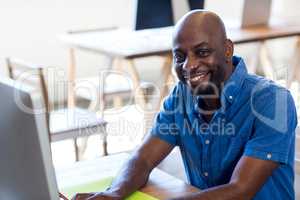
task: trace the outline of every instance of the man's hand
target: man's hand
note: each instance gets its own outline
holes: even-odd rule
[[[73,196],[72,200],[85,200],[90,197],[94,195],[94,193],[80,193],[76,194],[75,196]]]
[[[172,150],[174,146],[154,136],[148,135],[148,136],[143,143],[131,156],[131,157],[123,167],[112,183],[109,190],[101,193],[92,193],[78,194],[71,199],[73,200],[121,200],[125,197],[129,195],[142,187],[146,184],[149,176],[153,168],[157,166]]]
[[[79,193],[75,195],[72,199],[73,200],[121,200],[121,198],[116,195],[108,193],[102,192],[98,193]]]

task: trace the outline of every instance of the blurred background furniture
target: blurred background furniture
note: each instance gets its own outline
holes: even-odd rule
[[[108,62],[107,67],[100,69],[96,76],[90,77],[86,77],[82,79],[76,79],[76,66],[75,49],[80,50],[85,50],[98,53],[102,53],[92,50],[94,49],[87,49],[83,46],[82,48],[73,47],[70,43],[69,56],[69,63],[68,74],[70,83],[68,92],[68,106],[72,108],[75,104],[77,97],[85,99],[95,103],[95,104],[100,106],[98,111],[102,116],[106,106],[105,103],[111,100],[113,101],[113,106],[118,107],[122,106],[122,100],[127,98],[127,99],[134,95],[135,89],[139,89],[143,94],[154,88],[149,82],[141,81],[138,78],[137,71],[129,65],[128,69],[123,69],[126,67],[126,63],[122,62],[122,60],[104,52],[103,53],[107,56]],[[101,32],[105,34],[107,32],[117,30],[117,27],[106,27],[108,28],[94,29],[69,31],[67,35],[72,35],[75,37],[80,37],[81,35],[97,33]],[[82,88],[82,90],[74,91],[75,86],[77,88]],[[91,93],[96,92],[97,94],[93,96]],[[143,98],[141,103],[145,103]],[[96,41],[90,41],[93,42],[98,42]]]
[[[107,155],[106,128],[106,122],[95,113],[85,109],[75,107],[71,109],[67,108],[59,109],[53,109],[53,106],[50,105],[49,100],[45,77],[44,74],[47,68],[42,66],[30,64],[18,59],[8,58],[6,60],[9,73],[9,77],[16,80],[22,84],[26,84],[31,86],[36,90],[32,92],[40,92],[42,95],[46,117],[49,136],[51,142],[69,139],[73,139],[76,157],[76,161],[80,160],[86,148],[86,142],[80,145],[78,141],[78,138],[87,136],[95,134],[100,134],[103,136],[102,141],[102,146],[104,155]]]
[[[172,47],[172,33],[173,27],[168,27],[164,28],[148,29],[137,31],[133,31],[126,29],[109,30],[104,32],[97,32],[73,35],[71,34],[65,34],[60,36],[60,40],[71,48],[74,49],[80,49],[106,55],[114,61],[120,61],[129,67],[125,69],[131,74],[136,89],[140,84],[140,77],[134,64],[135,59],[154,55],[163,57],[165,59],[165,63],[162,68],[163,82],[167,83],[171,74],[172,62],[172,55],[171,51]],[[273,65],[270,59],[270,53],[264,43],[268,40],[297,36],[300,36],[300,25],[294,24],[290,24],[287,22],[271,24],[269,27],[261,26],[242,29],[239,27],[228,27],[227,29],[229,38],[236,44],[242,44],[258,42],[260,45],[259,51],[255,52],[257,59],[258,58],[254,64],[250,65],[248,69],[250,73],[257,73],[259,69],[263,75],[274,80],[275,77],[274,72]],[[289,66],[289,72],[294,72],[292,77],[287,80],[289,85],[295,78],[299,78],[298,74],[300,66],[299,60]],[[166,91],[162,90],[160,100],[166,95]],[[74,63],[73,53],[71,53],[70,59],[70,63]],[[297,45],[295,54],[299,54],[299,45]],[[142,97],[142,104],[145,104],[145,99]],[[70,99],[74,99],[74,95],[70,95]],[[73,71],[76,65],[72,65]],[[71,81],[75,77],[71,76]],[[256,66],[262,66],[260,69]],[[74,91],[70,89],[69,91]]]
[[[154,85],[150,82],[140,80],[137,69],[135,67],[133,61],[127,61],[115,55],[86,48],[85,47],[81,48],[75,45],[71,44],[69,46],[68,86],[68,107],[72,108],[79,105],[83,100],[83,106],[89,105],[89,109],[95,111],[102,118],[111,122],[126,123],[129,121],[122,122],[123,119],[130,119],[141,115],[142,109],[136,108],[140,106],[140,107],[144,108],[147,103],[147,95],[152,93],[154,89]],[[76,73],[76,52],[81,50],[92,53],[101,54],[105,56],[108,64],[99,67],[99,71],[92,76],[81,78],[77,78]],[[101,33],[105,34],[118,29],[117,27],[106,27],[106,28],[68,31],[67,35],[71,35],[75,37],[80,37],[83,35]],[[122,112],[115,113],[115,117],[103,115],[108,110],[110,114],[112,110],[122,110]],[[119,130],[118,134],[117,132],[112,134],[123,135],[129,134],[123,130]],[[105,42],[91,39],[93,43]],[[84,143],[87,143],[88,137],[82,139]],[[111,47],[114,48],[115,44]]]
[[[139,30],[151,28],[158,28],[162,27],[173,26],[175,22],[174,17],[173,9],[174,5],[172,6],[173,3],[176,3],[176,1],[168,0],[137,0],[135,24],[135,30]],[[188,0],[189,8],[189,10],[199,9],[203,9],[204,7],[204,0]]]
[[[156,112],[159,109],[161,100],[165,97],[168,92],[168,81],[172,76],[171,70],[172,62],[172,54],[170,53],[170,49],[162,50],[157,50],[157,48],[161,48],[161,44],[163,46],[171,41],[169,28],[164,28],[160,29],[149,29],[138,31],[132,31],[121,29],[112,30],[80,34],[68,34],[60,35],[60,40],[70,48],[70,62],[71,64],[68,71],[69,75],[69,80],[71,83],[75,81],[74,71],[76,67],[74,63],[74,49],[84,50],[90,52],[94,52],[105,55],[113,62],[113,69],[117,69],[128,74],[132,82],[132,89],[136,104],[146,113],[150,114],[145,118],[149,119],[147,123],[151,123]],[[135,60],[154,55],[163,58],[163,65],[161,73],[160,72],[162,82],[164,83],[162,87],[158,89],[158,94],[147,103],[147,94],[144,88],[149,91],[149,89],[153,84],[145,84],[141,79],[135,64]],[[70,102],[69,105],[74,105],[75,97],[75,93],[69,94],[68,98]],[[69,93],[75,90],[70,88]],[[74,88],[73,84],[68,85]],[[105,85],[109,86],[109,82]]]

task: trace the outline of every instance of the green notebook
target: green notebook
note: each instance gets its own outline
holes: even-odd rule
[[[65,188],[60,191],[67,197],[71,199],[76,193],[80,193],[97,192],[103,191],[110,186],[111,182],[112,184],[113,177],[110,177],[97,181],[81,185],[74,186],[69,188]],[[128,200],[159,200],[147,194],[137,191],[127,198],[125,199]]]

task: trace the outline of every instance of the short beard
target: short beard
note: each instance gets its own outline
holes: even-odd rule
[[[221,83],[214,83],[210,81],[208,85],[207,86],[203,88],[201,85],[193,89],[192,90],[194,96],[198,96],[202,98],[218,98],[220,96],[221,92]]]
[[[211,76],[209,81],[207,85],[205,86],[200,85],[193,89],[193,95],[198,96],[202,98],[219,98],[221,93],[223,81],[225,73],[224,70],[221,70],[224,68],[218,67],[220,69],[217,71],[211,72]]]

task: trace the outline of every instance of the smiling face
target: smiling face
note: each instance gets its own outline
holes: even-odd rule
[[[231,41],[226,38],[224,26],[214,14],[211,17],[211,13],[206,11],[191,14],[181,20],[176,26],[173,43],[173,58],[174,64],[178,78],[189,86],[192,90],[193,94],[198,95],[219,95],[222,85],[229,77],[232,71],[232,62],[231,62],[233,47]]]

